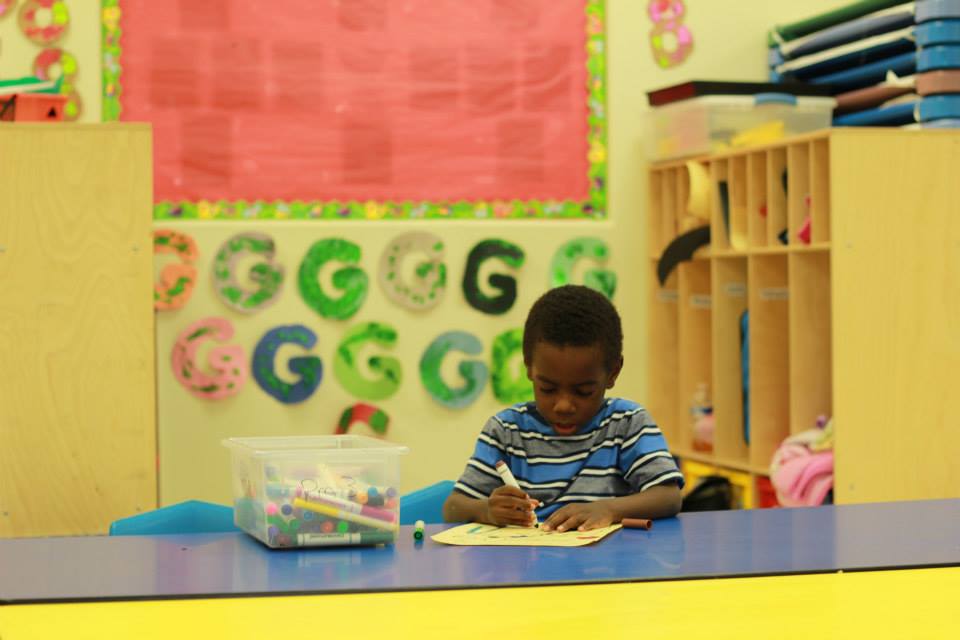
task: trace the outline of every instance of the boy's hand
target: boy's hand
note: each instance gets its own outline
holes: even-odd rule
[[[612,509],[604,504],[605,500],[591,503],[579,503],[567,505],[553,513],[540,528],[546,531],[553,531],[562,532],[575,529],[582,531],[606,527],[620,520]]]
[[[534,525],[536,518],[533,509],[538,502],[529,498],[522,490],[505,485],[495,489],[487,500],[487,521],[498,526],[513,525],[530,527]]]

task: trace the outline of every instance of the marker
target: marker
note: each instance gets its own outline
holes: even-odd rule
[[[366,516],[325,504],[310,502],[297,497],[293,502],[293,505],[302,509],[306,509],[314,512],[382,530],[394,532],[399,529],[398,525],[394,523],[389,523],[379,519]]]
[[[300,534],[296,536],[298,546],[328,546],[358,544],[366,545],[389,544],[395,542],[395,534],[387,532],[364,532],[360,533],[320,533]]]
[[[422,541],[424,537],[424,529],[425,525],[423,520],[416,520],[413,536],[416,541]]]
[[[503,460],[498,460],[495,466],[498,473],[501,477],[505,485],[513,487],[522,490],[509,468]],[[534,526],[539,528],[539,523],[535,514]],[[542,506],[542,502],[538,504]]]
[[[639,518],[625,518],[620,522],[624,528],[631,528],[647,530],[652,529],[652,520]]]
[[[302,496],[311,502],[318,502],[326,504],[350,511],[359,514],[393,523],[397,521],[397,512],[360,504],[321,492],[309,492]]]

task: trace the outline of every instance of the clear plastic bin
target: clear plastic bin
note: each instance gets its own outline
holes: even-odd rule
[[[399,526],[399,457],[409,451],[406,447],[363,436],[338,435],[331,436],[232,438],[222,441],[232,454],[234,509],[234,521],[237,526],[272,548],[391,544],[395,542]]]
[[[686,156],[711,154],[734,147],[773,142],[781,138],[830,127],[836,100],[830,97],[797,97],[785,94],[759,94],[752,96],[704,96],[676,102],[650,109],[650,156],[656,160]]]

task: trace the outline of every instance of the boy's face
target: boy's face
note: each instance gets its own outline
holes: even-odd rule
[[[605,368],[603,353],[600,345],[580,346],[561,346],[542,341],[535,344],[527,368],[527,376],[533,383],[536,406],[541,415],[548,421],[558,435],[572,435],[589,422],[602,406],[606,389],[613,387],[622,366],[618,364],[613,372]]]

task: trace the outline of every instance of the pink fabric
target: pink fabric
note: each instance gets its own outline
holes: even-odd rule
[[[368,200],[587,199],[588,193],[586,22],[584,0],[271,0],[122,0],[122,120],[152,122],[155,134],[155,195],[157,200],[255,199],[364,201]]]
[[[785,506],[815,506],[821,504],[833,485],[833,451],[827,451],[812,453],[804,446],[786,442],[776,451],[774,466],[775,470],[771,478],[773,484],[777,492],[779,502]]]

